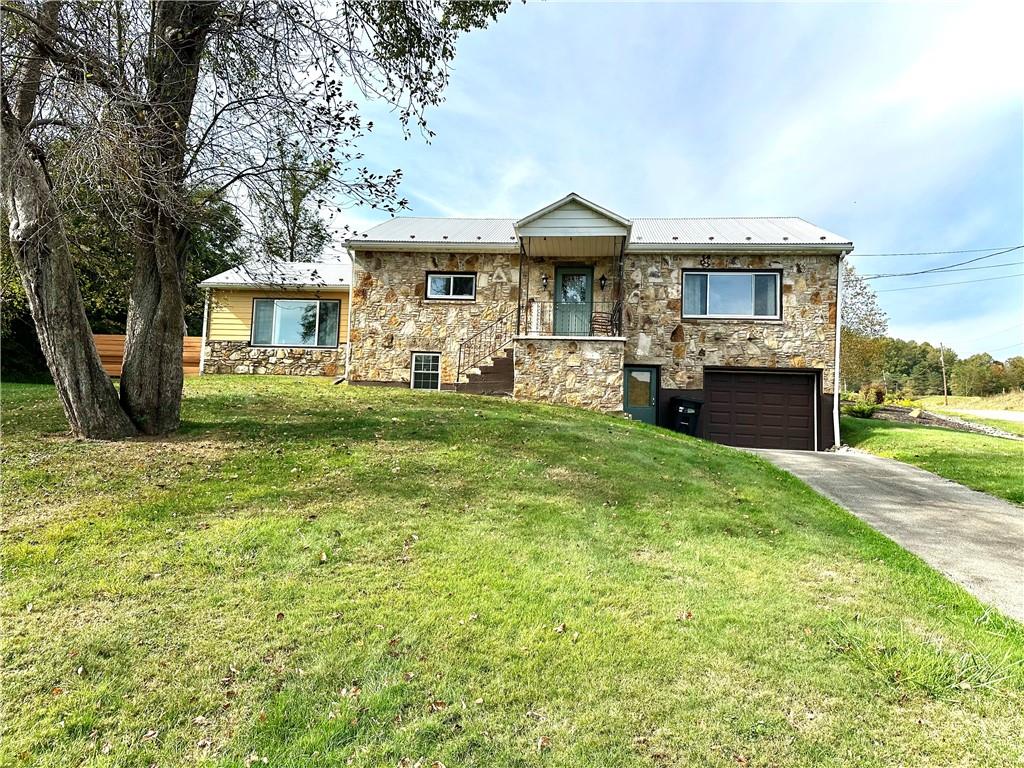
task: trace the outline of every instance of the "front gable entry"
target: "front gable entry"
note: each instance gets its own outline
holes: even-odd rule
[[[597,205],[572,192],[564,198],[533,213],[516,222],[516,232],[522,238],[535,237],[626,237],[632,224],[629,220]]]

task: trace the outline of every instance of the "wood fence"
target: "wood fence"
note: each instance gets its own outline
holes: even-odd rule
[[[105,372],[112,377],[120,377],[124,352],[125,336],[114,334],[94,334],[94,340]],[[201,342],[201,337],[187,336],[184,338],[183,357],[183,370],[186,375],[199,373]]]

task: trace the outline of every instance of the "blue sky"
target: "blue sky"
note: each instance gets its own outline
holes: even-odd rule
[[[491,27],[461,40],[445,102],[427,115],[436,137],[429,145],[417,135],[405,142],[396,117],[378,104],[368,107],[377,127],[362,146],[372,167],[403,169],[412,216],[522,216],[573,190],[625,216],[796,215],[851,238],[857,247],[852,263],[864,274],[922,269],[984,254],[884,257],[855,255],[983,248],[1024,244],[1024,59],[1018,37],[1024,18],[1015,5],[743,4],[532,4],[514,6]],[[894,336],[949,344],[962,354],[992,350],[997,359],[1024,353],[1024,278],[1023,251],[978,262],[977,266],[1016,262],[1008,267],[873,282],[879,290],[1003,276],[998,280],[943,287],[878,293]],[[364,228],[377,219],[363,209],[350,210],[347,223]]]

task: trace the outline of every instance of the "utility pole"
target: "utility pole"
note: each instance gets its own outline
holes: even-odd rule
[[[948,405],[948,394],[946,373],[946,369],[944,361],[944,348],[941,342],[940,344],[940,358],[943,383],[943,387],[944,405]]]

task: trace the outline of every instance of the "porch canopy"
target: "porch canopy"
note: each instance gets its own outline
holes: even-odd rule
[[[528,257],[538,259],[563,260],[585,260],[618,259],[630,237],[631,221],[573,193],[515,222],[515,230]]]

